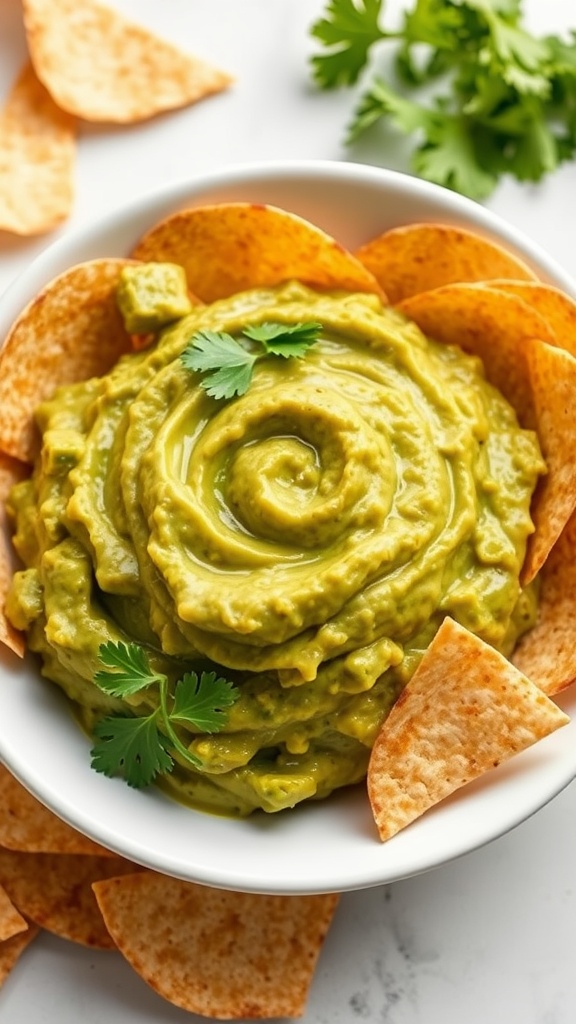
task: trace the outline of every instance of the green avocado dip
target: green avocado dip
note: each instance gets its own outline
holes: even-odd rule
[[[174,681],[188,671],[216,671],[237,686],[239,695],[217,734],[180,727],[180,740],[200,761],[195,769],[175,752],[175,769],[160,784],[183,802],[223,814],[246,815],[259,807],[272,813],[363,779],[377,730],[447,614],[508,656],[536,617],[535,589],[523,590],[518,582],[531,522],[530,499],[544,465],[535,434],[519,427],[515,411],[486,380],[480,360],[432,341],[374,296],[322,293],[291,283],[275,289],[249,291],[192,311],[163,329],[152,348],[122,358],[108,376],[61,388],[36,411],[43,444],[32,477],[13,488],[8,508],[15,525],[15,546],[26,568],[15,575],[6,610],[13,624],[27,633],[29,647],[41,656],[44,674],[64,689],[89,733],[104,715],[148,715],[154,700],[149,691],[118,698],[95,683],[101,644],[134,641],[145,646],[155,670]],[[224,331],[237,338],[246,327],[268,323],[295,324],[306,320],[322,324],[321,336],[302,358],[259,358],[246,394],[224,401],[211,397],[179,357],[196,331]]]

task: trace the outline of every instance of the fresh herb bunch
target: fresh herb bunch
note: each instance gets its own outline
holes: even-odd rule
[[[417,175],[477,199],[489,197],[502,175],[509,173],[521,181],[536,181],[576,154],[576,31],[564,40],[557,36],[535,37],[523,24],[522,0],[418,0],[404,14],[400,31],[386,31],[381,24],[385,0],[329,0],[323,17],[312,26],[311,33],[327,50],[312,57],[313,76],[320,87],[326,89],[356,84],[372,55],[373,47],[383,41],[394,41],[394,82],[374,73],[362,94],[348,130],[349,144],[380,119],[387,120],[401,131],[417,138],[411,166]]]
[[[254,367],[257,360],[269,354],[286,358],[299,358],[305,355],[309,347],[317,341],[322,328],[321,324],[314,322],[304,322],[292,325],[269,323],[248,327],[241,332],[243,336],[260,346],[259,350],[251,350],[226,332],[200,331],[193,336],[180,357],[186,369],[207,374],[200,383],[207,394],[217,399],[226,399],[244,394],[250,386]]]
[[[150,687],[157,687],[159,705],[150,714],[142,716],[109,716],[99,721],[94,728],[96,742],[91,752],[93,768],[109,777],[121,777],[133,788],[142,788],[150,785],[159,774],[170,773],[174,766],[172,753],[176,752],[188,763],[197,768],[201,766],[201,762],[178,738],[174,725],[189,725],[208,733],[220,731],[226,721],[226,710],[237,700],[238,692],[230,682],[217,676],[216,672],[187,673],[176,682],[172,697],[167,675],[152,670],[146,651],[137,643],[109,642],[100,646],[99,655],[104,668],[96,672],[94,680],[101,689],[113,696],[124,697],[135,694]]]

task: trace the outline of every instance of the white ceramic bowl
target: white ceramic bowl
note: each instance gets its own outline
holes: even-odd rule
[[[342,791],[329,800],[270,817],[260,813],[240,822],[189,810],[156,791],[134,791],[119,780],[109,780],[90,769],[89,742],[74,722],[57,687],[42,679],[33,660],[23,663],[6,652],[0,655],[0,756],[25,786],[66,821],[104,845],[140,863],[184,879],[244,891],[303,893],[355,889],[388,882],[433,868],[497,838],[539,809],[576,776],[576,721],[444,802],[385,844],[379,842],[363,787]],[[325,162],[293,163],[238,167],[165,188],[65,237],[43,253],[17,280],[0,302],[0,338],[26,303],[50,279],[73,264],[99,256],[126,254],[144,230],[175,209],[206,202],[244,200],[278,205],[310,219],[352,249],[387,228],[412,221],[439,221],[466,226],[501,241],[534,266],[540,276],[574,294],[574,284],[552,259],[513,228],[483,208],[459,196],[410,177],[366,166]],[[561,702],[567,713],[576,712],[576,693],[566,693]]]

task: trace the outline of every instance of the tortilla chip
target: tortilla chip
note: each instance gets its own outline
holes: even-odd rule
[[[132,350],[130,338],[125,329],[115,301],[115,289],[120,271],[130,260],[103,258],[74,266],[48,284],[21,313],[11,328],[0,355],[0,450],[25,462],[33,461],[37,445],[33,414],[38,403],[52,395],[57,386],[104,374],[114,365],[122,354]]]
[[[59,854],[97,854],[103,856],[113,856],[113,854],[77,831],[55,815],[24,788],[4,766],[0,766],[0,846],[11,850]]]
[[[355,254],[385,289],[391,303],[395,304],[418,293],[455,283],[486,281],[492,277],[535,280],[536,275],[523,261],[494,242],[468,230],[444,224],[415,223],[389,230],[361,247]]]
[[[397,307],[405,316],[414,321],[428,337],[444,343],[458,345],[465,351],[479,356],[484,364],[487,378],[494,384],[515,408],[523,427],[536,428],[536,422],[527,356],[527,351],[534,338],[554,345],[554,332],[541,315],[516,296],[480,284],[456,284],[419,294],[400,303]]]
[[[530,306],[545,319],[555,336],[555,344],[576,356],[576,302],[563,292],[556,288],[545,284],[525,281],[511,281],[495,280],[487,282],[490,287],[499,289],[515,295]]]
[[[12,626],[5,616],[4,608],[14,569],[15,558],[10,541],[10,529],[7,519],[5,503],[12,486],[27,475],[29,468],[22,463],[5,455],[0,450],[0,643],[8,647],[19,657],[23,657],[25,649],[25,639],[23,634]]]
[[[0,943],[27,929],[28,925],[26,921],[14,906],[4,888],[0,885]]]
[[[495,650],[448,617],[443,623],[415,672],[386,719],[373,747],[368,770],[368,791],[374,817],[382,841],[387,840],[455,791],[569,722],[569,718],[536,686]]]
[[[539,688],[549,695],[557,694],[576,680],[576,557],[576,512],[570,519],[541,569],[538,619],[536,625],[522,637],[511,659],[515,666],[537,684]]]
[[[75,155],[75,123],[72,117],[57,107],[44,87],[38,80],[31,65],[24,67],[16,81],[0,114],[0,229],[27,236],[43,233],[54,228],[69,216],[73,202]]]
[[[538,433],[548,472],[539,482],[532,504],[531,512],[536,532],[529,538],[527,553],[522,572],[522,581],[525,585],[533,579],[545,561],[576,507],[576,358],[563,350],[540,342],[535,342],[528,348],[528,361]]]
[[[116,10],[92,0],[23,0],[24,21],[30,54],[37,74],[59,107],[86,120],[98,122],[133,123],[149,118],[160,112],[186,106],[228,87],[232,80],[230,76],[193,56],[186,54],[142,27],[126,19]]]
[[[41,927],[65,939],[93,948],[114,949],[114,944],[102,920],[91,886],[95,880],[134,871],[134,865],[120,857],[29,853],[0,850],[0,884],[4,886],[10,899],[21,913]]]
[[[185,268],[190,290],[202,301],[209,303],[251,288],[274,286],[293,279],[318,288],[381,293],[377,282],[361,263],[325,232],[296,215],[274,207],[247,203],[223,203],[180,211],[156,225],[137,244],[132,254],[135,259],[145,261],[176,262]]]
[[[24,951],[31,942],[38,934],[40,930],[38,926],[30,924],[27,929],[0,943],[0,987],[3,985],[11,971]]]
[[[93,888],[106,924],[119,950],[143,979],[164,998],[187,1011],[220,1019],[296,1017],[303,1013],[315,966],[338,901],[338,895],[298,896],[257,895],[212,889],[154,873],[138,873],[95,883]]]

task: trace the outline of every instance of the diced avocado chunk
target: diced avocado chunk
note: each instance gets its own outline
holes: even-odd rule
[[[122,270],[117,288],[117,303],[127,331],[131,334],[144,334],[158,331],[167,324],[185,316],[192,311],[192,303],[188,294],[186,276],[183,268],[177,264],[152,262],[126,267]]]

